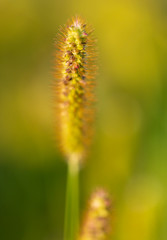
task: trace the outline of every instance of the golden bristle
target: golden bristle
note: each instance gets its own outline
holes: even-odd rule
[[[54,87],[56,106],[56,126],[57,130],[56,133],[60,147],[67,160],[72,159],[77,159],[80,163],[84,157],[85,158],[91,140],[92,130],[92,124],[94,117],[94,80],[96,66],[94,65],[95,56],[93,47],[95,42],[92,37],[92,30],[81,18],[77,17],[69,21],[65,27],[60,29],[59,39],[56,44],[58,49],[55,61],[55,72],[54,76],[55,78]]]

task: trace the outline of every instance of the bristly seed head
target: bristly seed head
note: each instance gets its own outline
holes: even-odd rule
[[[55,72],[55,78],[56,78],[54,86],[55,91],[56,103],[57,135],[59,135],[58,141],[59,141],[63,154],[66,156],[67,160],[76,158],[80,163],[84,157],[85,158],[91,138],[92,130],[92,122],[94,118],[94,107],[92,106],[94,102],[94,84],[93,80],[95,75],[95,66],[94,62],[95,58],[94,48],[93,50],[94,41],[91,34],[91,30],[84,21],[77,17],[71,20],[66,27],[61,32],[62,36],[58,43],[58,50],[56,55]]]
[[[109,235],[110,230],[110,226],[111,220],[110,222],[111,214],[111,200],[109,195],[105,190],[101,189],[100,189],[96,191],[95,191],[90,200],[86,214],[81,231],[78,240],[107,240]]]

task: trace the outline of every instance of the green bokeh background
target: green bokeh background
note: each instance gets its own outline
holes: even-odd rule
[[[91,192],[98,186],[103,186],[111,193],[113,201],[112,240],[167,240],[167,66],[167,0],[91,0],[78,1],[70,0],[14,0],[0,0],[0,7],[0,135],[0,240],[62,240],[66,178],[66,165],[56,146],[54,138],[53,113],[53,103],[51,85],[53,80],[52,73],[54,45],[54,38],[57,33],[59,25],[64,24],[71,16],[79,14],[95,27],[99,56],[98,62],[99,72],[97,80],[97,105],[96,132],[91,154],[84,167],[81,174],[81,213],[84,212],[84,207]]]

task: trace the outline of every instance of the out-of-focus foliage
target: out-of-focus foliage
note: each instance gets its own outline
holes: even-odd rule
[[[53,100],[51,91],[54,41],[59,25],[65,23],[72,15],[79,14],[88,20],[95,27],[95,34],[98,40],[99,64],[99,72],[97,88],[97,109],[96,134],[91,156],[82,171],[81,178],[81,212],[83,212],[86,200],[93,189],[101,185],[110,191],[113,197],[113,240],[167,240],[167,234],[167,176],[166,172],[167,166],[167,72],[166,64],[167,56],[167,33],[166,29],[167,17],[167,6],[165,0],[118,0],[66,1],[50,0],[46,1],[38,0],[0,0],[0,7],[0,131],[1,135],[0,144],[0,240],[57,240],[62,239],[66,173],[66,166],[56,147],[54,138]]]

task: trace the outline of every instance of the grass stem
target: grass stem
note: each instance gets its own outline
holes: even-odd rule
[[[77,236],[78,232],[79,222],[79,172],[78,161],[75,160],[77,159],[72,159],[72,161],[68,161],[68,169],[67,178],[66,197],[66,202],[65,217],[64,236],[64,240],[75,240]]]

